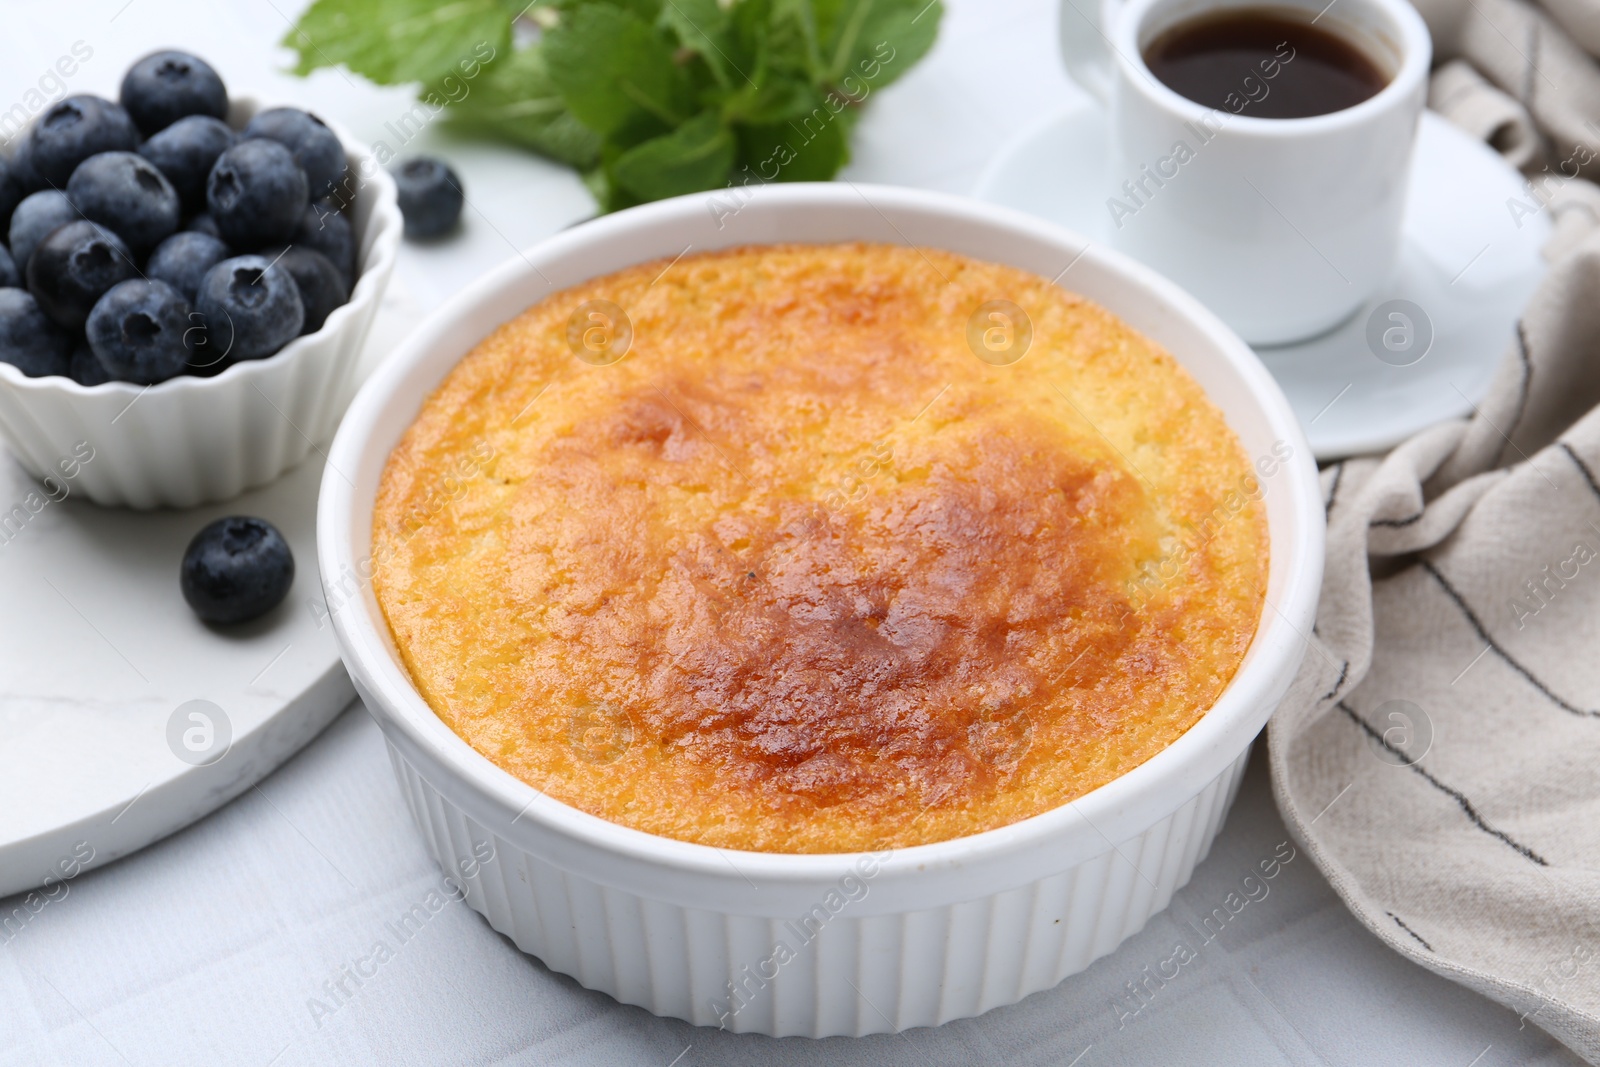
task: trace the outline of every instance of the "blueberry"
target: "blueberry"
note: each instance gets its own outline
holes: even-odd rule
[[[64,186],[77,166],[91,156],[108,151],[132,151],[139,145],[139,134],[128,114],[118,105],[99,97],[85,94],[67,97],[48,108],[33,126],[29,135],[32,164],[38,175],[49,186],[57,188]]]
[[[159,51],[141,58],[126,73],[120,89],[120,102],[142,133],[148,137],[187,116],[197,115],[223,119],[228,113],[228,96],[222,80],[208,64],[193,55],[178,51]]]
[[[74,338],[44,315],[33,295],[22,289],[4,288],[0,290],[0,360],[16,365],[25,375],[36,377],[67,374]]]
[[[39,245],[30,259],[27,271],[28,288],[45,314],[60,325],[73,332],[81,331],[92,308],[106,291],[137,274],[132,257],[118,236],[93,222],[79,220],[53,230]]]
[[[73,380],[84,386],[95,386],[113,380],[112,378],[86,341],[79,341],[70,358],[68,373]]]
[[[197,533],[185,551],[180,569],[180,586],[185,599],[198,616],[206,622],[226,624],[248,621],[267,613],[284,599],[292,585],[295,569],[291,550],[278,530],[265,520],[241,515],[216,520]]]
[[[313,202],[324,204],[327,209],[345,213],[352,209],[361,188],[366,183],[359,179],[355,170],[347,169],[343,178],[325,196],[313,198]]]
[[[326,196],[335,189],[345,174],[348,163],[344,149],[337,136],[316,116],[295,108],[274,108],[257,114],[247,124],[242,135],[243,139],[262,138],[282,144],[291,151],[296,162],[305,171],[311,199]]]
[[[222,153],[209,175],[207,185],[207,208],[224,240],[235,248],[253,249],[290,241],[303,215],[308,197],[306,177],[287,148],[273,140],[256,139],[243,141]]]
[[[14,177],[24,196],[45,189],[47,185],[37,172],[32,163],[32,141],[27,130],[17,140],[16,149],[9,162]]]
[[[197,293],[196,306],[206,326],[208,344],[220,350],[224,357],[234,361],[261,358],[272,354],[300,334],[305,312],[296,282],[286,269],[261,256],[248,255],[222,261],[205,274]]]
[[[355,244],[353,232],[348,219],[334,208],[329,200],[324,199],[312,203],[306,210],[291,242],[294,246],[309,248],[324,255],[344,277],[347,288],[352,288],[355,274]]]
[[[105,293],[95,305],[87,320],[86,333],[91,349],[112,378],[152,385],[185,372],[191,352],[190,329],[197,324],[190,319],[192,307],[180,292],[163,282],[134,279],[122,282]]]
[[[0,233],[9,226],[9,220],[16,207],[27,193],[23,186],[23,182],[12,163],[0,157]]]
[[[202,233],[222,241],[222,236],[213,218],[207,213],[202,212],[191,217],[184,227],[185,231]]]
[[[329,314],[349,299],[349,288],[342,275],[326,257],[312,249],[299,246],[291,246],[285,249],[266,251],[262,255],[287,270],[293,278],[300,294],[305,314],[301,334],[310,334],[321,328]]]
[[[200,232],[184,231],[170,236],[151,253],[145,265],[145,276],[150,279],[166,282],[192,302],[195,298],[200,282],[210,268],[234,254],[226,244],[216,238]]]
[[[414,239],[426,239],[438,237],[452,230],[458,223],[464,201],[464,197],[458,176],[442,161],[429,157],[417,157],[402,164],[395,173],[399,206],[404,217],[404,236]]]
[[[15,288],[24,288],[24,281],[9,252],[4,246],[0,246],[0,287]]]
[[[25,280],[28,262],[35,248],[50,232],[63,225],[81,218],[65,193],[57,190],[41,190],[24,198],[12,215],[9,229],[8,242],[12,256],[21,277]]]
[[[227,125],[218,119],[202,115],[191,115],[181,119],[152,136],[139,147],[139,153],[157,167],[177,191],[183,210],[190,213],[203,211],[206,204],[206,180],[218,157],[236,142],[236,135]]]
[[[156,167],[140,155],[130,152],[107,152],[98,154],[83,162],[74,172],[67,185],[67,195],[77,209],[87,218],[115,231],[140,257],[179,228],[180,213],[178,197],[172,186]]]

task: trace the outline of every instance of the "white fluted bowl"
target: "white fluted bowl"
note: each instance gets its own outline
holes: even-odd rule
[[[361,696],[384,732],[403,795],[433,854],[474,909],[524,950],[588,986],[661,1015],[773,1035],[858,1035],[934,1024],[977,1014],[1049,987],[1115,948],[1167,904],[1209,848],[1236,790],[1251,744],[1289,685],[1305,650],[1323,570],[1323,513],[1312,455],[1286,400],[1252,351],[1199,303],[1145,267],[1035,218],[942,194],[867,186],[795,184],[684,197],[624,211],[557,235],[485,276],[431,316],[359,392],[333,444],[330,463],[348,477],[323,479],[318,518],[319,563],[344,661]],[[438,719],[411,685],[367,580],[374,498],[386,459],[433,389],[488,332],[551,292],[642,261],[753,243],[845,239],[931,246],[1032,271],[1100,303],[1170,351],[1202,385],[1254,457],[1290,457],[1262,472],[1272,547],[1267,609],[1236,677],[1205,716],[1163,753],[1071,804],[994,831],[881,854],[801,855],[735,852],[655,836],[596,818],[543,795],[473,750]]]
[[[28,377],[12,364],[0,361],[0,438],[24,469],[37,478],[62,477],[57,465],[81,453],[84,442],[93,449],[94,462],[74,466],[71,488],[99,504],[145,509],[164,506],[184,508],[227,499],[270,482],[305,459],[316,443],[331,439],[349,395],[353,371],[395,265],[402,225],[394,183],[365,146],[331,124],[343,143],[359,188],[347,213],[356,239],[358,277],[348,302],[333,311],[319,331],[297,338],[269,358],[239,362],[212,378],[183,375],[149,387],[118,381],[87,387],[61,376]],[[235,96],[230,104],[229,124],[239,130],[265,105],[250,96]]]

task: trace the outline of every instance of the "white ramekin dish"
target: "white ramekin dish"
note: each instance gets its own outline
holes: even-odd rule
[[[320,330],[298,338],[268,358],[240,362],[212,378],[181,376],[149,387],[118,381],[87,388],[65,377],[28,377],[10,363],[0,362],[0,437],[25,470],[38,479],[56,473],[57,464],[87,441],[97,461],[82,467],[72,486],[97,504],[138,508],[187,507],[224,500],[269,482],[306,458],[316,441],[328,441],[339,421],[358,357],[394,268],[402,226],[394,183],[366,147],[330,123],[344,144],[358,191],[347,210],[356,240],[359,275],[348,302],[332,312]],[[232,97],[228,124],[239,130],[266,105],[247,95]]]
[[[357,689],[384,732],[403,794],[433,854],[472,906],[520,947],[583,984],[664,1016],[772,1035],[858,1035],[935,1024],[977,1014],[1049,987],[1115,948],[1167,904],[1209,848],[1235,791],[1252,742],[1279,701],[1305,652],[1323,569],[1323,514],[1312,455],[1283,395],[1250,349],[1200,304],[1147,268],[1033,217],[936,193],[841,184],[795,184],[684,197],[628,210],[559,234],[489,273],[431,316],[358,393],[332,446],[330,463],[348,477],[323,479],[318,518],[319,561],[341,651]],[[983,834],[880,854],[794,855],[734,852],[653,836],[590,816],[539,793],[478,754],[439,720],[411,685],[367,581],[374,496],[386,458],[433,388],[488,332],[551,292],[641,261],[752,243],[855,239],[935,247],[1032,271],[1097,301],[1167,348],[1199,381],[1260,464],[1270,527],[1269,603],[1244,663],[1215,706],[1173,745],[1133,771],[1065,807]]]

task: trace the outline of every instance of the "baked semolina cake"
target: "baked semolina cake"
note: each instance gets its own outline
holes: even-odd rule
[[[944,252],[873,244],[754,246],[639,265],[551,295],[492,333],[444,379],[388,459],[374,513],[374,589],[406,668],[425,701],[460,737],[508,772],[575,808],[642,831],[731,849],[799,853],[841,852],[929,843],[1000,827],[1059,806],[1121,775],[1171,744],[1210,708],[1239,667],[1261,615],[1269,562],[1266,518],[1248,456],[1200,387],[1169,355],[1098,306],[1029,273]]]

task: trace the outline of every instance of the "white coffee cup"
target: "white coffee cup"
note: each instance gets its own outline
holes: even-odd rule
[[[1296,341],[1330,330],[1355,312],[1391,274],[1398,253],[1411,156],[1425,96],[1432,46],[1424,21],[1405,0],[1062,0],[1062,46],[1070,74],[1111,109],[1112,145],[1106,206],[1115,245],[1185,286],[1252,344],[1271,345]],[[1291,64],[1240,71],[1240,89],[1223,110],[1197,104],[1162,84],[1147,68],[1142,53],[1158,35],[1201,14],[1243,8],[1295,13],[1348,40],[1377,65],[1389,81],[1376,95],[1350,108],[1307,118],[1279,119],[1250,116],[1249,108]]]

